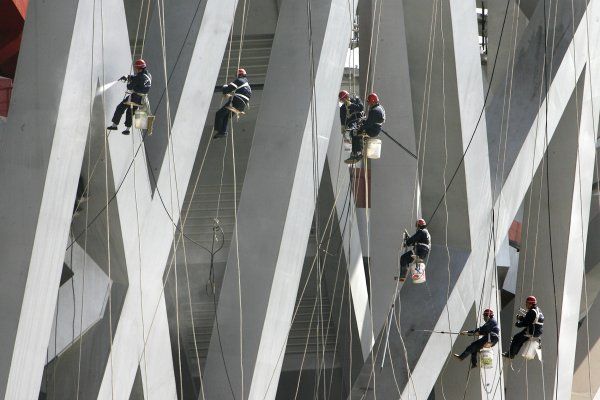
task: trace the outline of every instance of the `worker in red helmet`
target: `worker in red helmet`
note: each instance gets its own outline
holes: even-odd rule
[[[117,130],[122,116],[126,111],[125,128],[122,133],[126,135],[130,134],[130,129],[132,125],[132,115],[139,107],[143,105],[144,99],[150,91],[152,79],[151,75],[148,71],[146,62],[142,59],[138,59],[133,64],[135,74],[121,77],[119,80],[127,83],[128,94],[117,107],[112,118],[112,124],[106,129],[113,130]]]
[[[237,71],[237,79],[222,87],[222,91],[223,95],[228,97],[228,101],[215,113],[214,128],[216,132],[213,138],[219,138],[226,137],[228,133],[227,130],[229,120],[234,113],[238,115],[243,112],[245,108],[249,105],[250,98],[252,93],[250,84],[247,78],[246,69],[240,68]]]
[[[414,255],[415,256],[425,261],[429,253],[431,245],[431,237],[427,229],[427,225],[425,219],[419,219],[414,223],[417,230],[415,234],[409,237],[405,230],[404,239],[404,246],[408,247],[412,245],[413,249],[406,252],[401,256],[400,261],[401,270],[400,275],[400,281],[404,281],[408,271],[408,267],[413,260]]]
[[[383,123],[385,122],[385,110],[380,104],[378,95],[375,93],[371,93],[367,96],[368,110],[366,119],[361,122],[358,131],[358,135],[354,135],[352,138],[352,152],[349,158],[344,161],[348,164],[353,164],[361,160],[362,158],[363,141],[361,136],[377,137],[381,131]]]
[[[477,340],[473,341],[461,354],[453,354],[453,356],[461,360],[463,360],[470,355],[471,361],[471,367],[473,368],[477,367],[477,354],[482,348],[495,346],[499,342],[500,336],[500,330],[497,322],[494,316],[493,310],[489,309],[484,309],[483,316],[484,324],[481,326],[473,330],[463,331],[459,333],[463,335],[482,336]]]
[[[516,316],[517,321],[514,326],[524,329],[513,336],[510,347],[508,352],[503,353],[504,357],[514,358],[519,352],[524,343],[528,341],[531,338],[537,338],[541,336],[543,332],[544,316],[541,310],[538,306],[536,297],[531,295],[526,298],[525,304],[526,306],[525,315],[520,314]]]
[[[364,107],[363,103],[358,97],[350,95],[348,91],[343,90],[338,93],[338,98],[341,103],[340,112],[341,132],[344,133],[349,130],[351,131],[356,129],[358,123],[363,115]]]

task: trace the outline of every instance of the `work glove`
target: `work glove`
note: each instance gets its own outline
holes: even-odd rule
[[[121,76],[123,77],[119,78],[119,81],[123,81],[124,82],[128,81],[128,77],[126,76]]]
[[[468,335],[471,333],[468,331],[462,331],[461,330],[460,335]]]
[[[518,315],[517,314],[516,319],[520,321],[523,320],[524,317],[522,315]]]

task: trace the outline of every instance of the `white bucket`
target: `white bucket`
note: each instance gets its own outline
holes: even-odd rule
[[[410,267],[410,273],[413,283],[420,284],[420,283],[424,283],[426,280],[425,268],[425,264],[423,263],[412,263]]]
[[[137,129],[141,129],[143,130],[148,129],[148,116],[146,112],[140,110],[136,110],[134,116],[134,127]]]
[[[539,340],[536,338],[531,338],[526,342],[525,342],[521,349],[520,354],[521,356],[527,360],[532,360],[536,357],[538,350],[540,346]]]
[[[367,158],[372,159],[378,159],[380,158],[381,150],[381,140],[377,138],[371,138],[367,140],[366,147],[366,152]]]
[[[484,348],[479,351],[480,360],[480,364],[481,368],[486,369],[492,369],[493,367],[493,363],[494,353],[492,349],[490,348]]]

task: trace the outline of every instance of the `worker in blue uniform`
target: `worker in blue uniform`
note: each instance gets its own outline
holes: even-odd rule
[[[115,110],[112,120],[112,124],[106,129],[111,130],[117,130],[123,113],[126,113],[125,125],[126,129],[122,133],[126,135],[130,134],[130,129],[132,125],[132,115],[139,107],[143,105],[143,99],[150,91],[152,79],[151,75],[148,71],[146,62],[142,59],[138,59],[133,63],[135,74],[122,77],[118,80],[127,82],[127,89],[129,92]]]
[[[494,317],[494,312],[490,308],[483,311],[483,318],[485,323],[481,326],[473,330],[459,332],[462,335],[476,335],[482,337],[474,341],[460,354],[453,354],[453,356],[461,360],[463,360],[470,355],[471,361],[471,367],[473,368],[477,367],[477,354],[483,347],[493,347],[499,342],[500,336],[500,330],[497,322]]]
[[[531,338],[537,338],[541,336],[543,332],[544,316],[537,304],[537,299],[533,296],[528,296],[526,299],[526,303],[527,313],[524,315],[517,315],[517,321],[514,326],[525,329],[514,335],[508,352],[503,353],[504,357],[514,358],[519,352],[522,346]]]
[[[381,106],[377,93],[372,93],[367,96],[367,102],[369,106],[367,117],[359,123],[359,126],[355,133],[352,134],[352,152],[349,158],[344,161],[348,164],[353,164],[360,161],[362,158],[363,144],[363,136],[373,137],[377,137],[382,130],[382,126],[385,121],[385,109]]]
[[[229,97],[228,101],[215,113],[214,128],[216,132],[213,138],[219,138],[227,136],[228,132],[227,131],[228,123],[233,113],[237,114],[242,113],[249,104],[252,91],[247,76],[246,70],[242,68],[237,70],[237,78],[228,84],[223,86],[222,91],[223,95]]]
[[[355,96],[350,96],[349,91],[343,90],[339,92],[338,99],[342,103],[340,107],[340,114],[341,130],[343,134],[348,130],[352,130],[357,128],[357,125],[363,115],[364,106],[361,100]]]
[[[410,236],[405,232],[404,243],[405,247],[413,246],[413,250],[409,250],[402,255],[400,259],[400,266],[401,268],[399,280],[404,281],[407,274],[408,268],[413,259],[413,255],[425,261],[429,253],[431,245],[431,236],[426,228],[427,226],[425,219],[418,219],[415,224],[417,230],[414,235]]]

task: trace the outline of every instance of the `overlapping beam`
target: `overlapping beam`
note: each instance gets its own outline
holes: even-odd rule
[[[217,314],[218,327],[214,328],[206,366],[206,398],[227,398],[233,394],[240,398],[275,398],[287,337],[291,321],[314,210],[314,198],[323,168],[333,121],[337,115],[336,96],[340,86],[351,29],[351,14],[346,1],[332,0],[311,3],[311,22],[307,16],[307,4],[292,0],[284,0],[281,5],[262,99],[237,217],[237,230],[230,251],[219,299]]]

